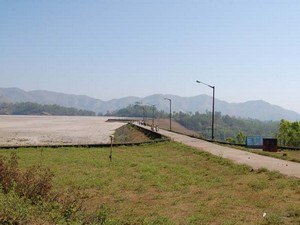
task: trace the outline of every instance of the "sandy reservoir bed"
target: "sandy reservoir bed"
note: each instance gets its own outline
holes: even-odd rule
[[[124,123],[114,122],[115,123],[105,122],[109,117],[81,117],[73,116],[75,117],[63,116],[0,116],[0,146],[31,145],[48,145],[71,144],[88,144],[109,143],[109,136],[118,128],[125,124]]]

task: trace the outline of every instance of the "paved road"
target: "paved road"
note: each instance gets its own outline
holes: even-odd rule
[[[222,146],[215,144],[202,140],[178,134],[163,130],[160,130],[159,133],[169,137],[173,140],[185,144],[189,146],[194,147],[221,157],[229,159],[239,164],[245,164],[250,166],[254,169],[262,168],[266,168],[271,171],[278,171],[281,173],[286,175],[300,178],[300,163],[292,162],[278,159],[270,157],[264,156],[244,151]]]

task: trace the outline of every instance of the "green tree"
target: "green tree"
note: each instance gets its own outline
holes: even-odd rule
[[[281,120],[280,122],[278,131],[277,136],[279,144],[279,145],[283,146],[294,147],[300,147],[300,121],[291,122],[286,120]]]
[[[245,133],[241,132],[239,132],[236,136],[236,140],[238,144],[245,144],[246,140],[246,136]]]

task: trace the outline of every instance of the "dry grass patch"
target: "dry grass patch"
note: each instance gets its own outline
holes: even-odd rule
[[[268,156],[281,159],[300,163],[300,150],[282,150],[278,152],[268,152],[260,150],[250,150],[251,152],[262,155],[267,156]]]
[[[38,149],[19,149],[20,166],[24,168],[41,162],[45,166],[49,167],[54,174],[54,187],[58,190],[63,190],[69,187],[80,190],[83,194],[84,206],[91,215],[91,222],[103,217],[104,224],[254,224],[300,224],[300,180],[286,177],[276,172],[270,172],[263,170],[251,171],[249,167],[241,165],[236,165],[229,161],[178,143],[163,143],[159,144],[134,147],[117,147],[113,149],[114,153],[113,161],[109,162],[109,148],[96,149],[78,148],[45,149],[42,158]],[[10,151],[6,150],[1,153],[6,156]],[[268,214],[263,219],[263,213]],[[102,211],[96,210],[102,207]]]
[[[285,160],[289,161],[296,162],[300,163],[300,151],[298,150],[280,150],[277,152],[272,152],[264,151],[261,149],[253,149],[245,147],[239,146],[230,145],[224,144],[220,144],[220,145],[236,149],[245,151],[250,152],[261,155]]]
[[[172,130],[179,133],[183,134],[197,136],[195,137],[201,136],[200,133],[198,133],[195,131],[190,130],[180,124],[174,120],[172,120]],[[169,119],[156,119],[155,122],[155,124],[158,124],[160,128],[164,129],[165,130],[169,130],[170,128],[169,123]]]
[[[146,135],[135,127],[129,124],[127,124],[117,129],[114,134],[115,142],[116,143],[133,143],[146,142],[151,140],[151,138]]]

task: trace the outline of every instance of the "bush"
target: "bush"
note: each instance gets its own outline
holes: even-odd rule
[[[19,197],[18,194],[13,191],[11,191],[5,194],[1,191],[0,192],[0,224],[29,224],[31,218],[31,214],[30,213],[31,209],[30,204],[25,200]]]
[[[43,168],[39,166],[34,166],[27,169],[24,173],[23,172],[21,177],[18,177],[16,188],[17,194],[18,192],[20,196],[23,196],[33,201],[37,201],[48,196],[52,188],[52,181],[53,175],[48,168]]]
[[[76,217],[81,208],[80,194],[72,190],[62,193],[54,193],[52,190],[52,180],[54,175],[48,168],[44,168],[40,166],[33,166],[21,171],[18,167],[18,158],[16,154],[12,153],[9,159],[2,156],[0,156],[0,224],[31,224],[33,218],[39,219],[39,212],[48,212],[49,217],[41,218],[44,225],[48,221],[51,223],[58,223],[60,221],[69,222],[78,220]]]
[[[4,192],[4,193],[8,193],[14,187],[19,175],[18,167],[17,156],[15,153],[12,153],[10,158],[9,160],[4,157],[5,156],[0,156],[0,183]]]
[[[68,189],[66,192],[56,195],[56,197],[53,201],[58,203],[60,207],[59,211],[60,211],[64,219],[68,222],[70,222],[76,219],[75,216],[78,212],[81,212],[82,208],[82,193],[81,193],[78,191],[72,189]]]
[[[9,160],[2,156],[0,158],[0,183],[2,187],[3,192],[6,193],[13,190],[21,197],[24,197],[31,200],[31,201],[36,202],[39,200],[48,196],[50,192],[52,187],[52,183],[53,173],[51,173],[49,169],[38,166],[33,166],[29,168],[23,172],[18,169],[18,159],[16,154],[12,153]]]

